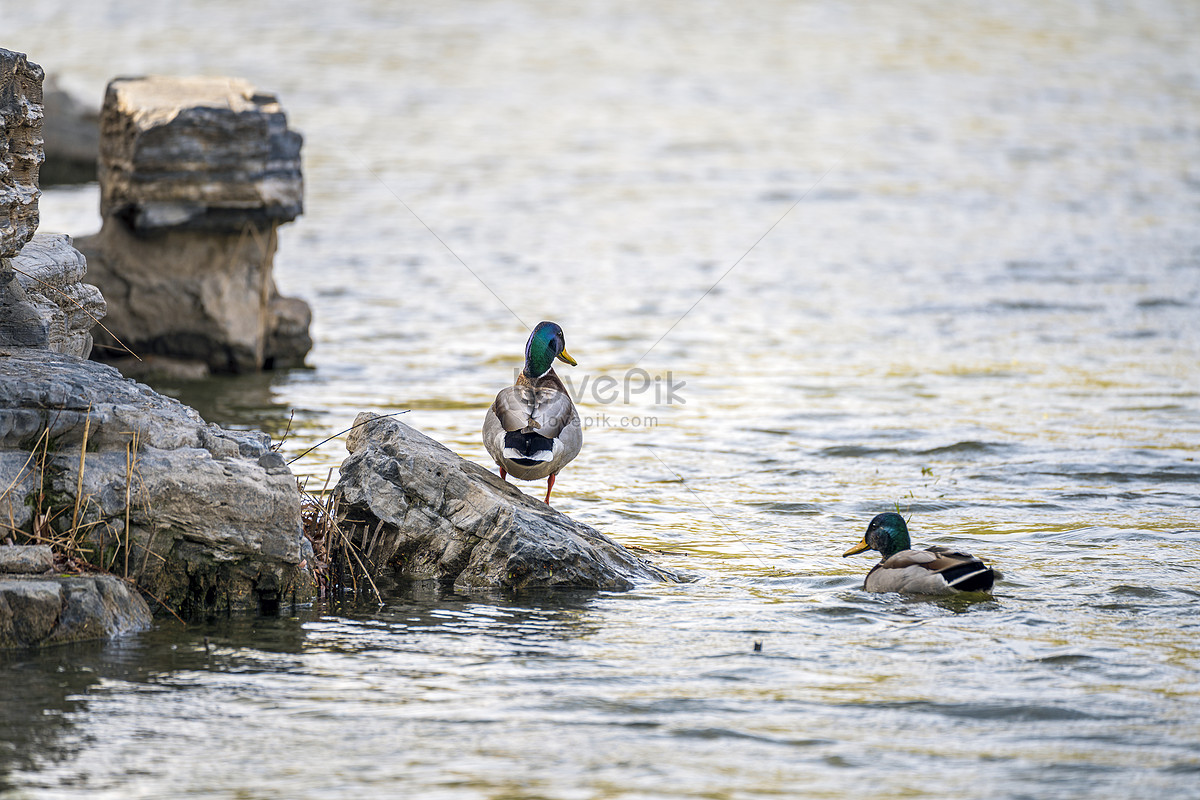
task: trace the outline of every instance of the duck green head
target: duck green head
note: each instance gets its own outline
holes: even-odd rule
[[[560,326],[554,322],[542,321],[535,327],[528,340],[526,348],[524,373],[531,379],[539,378],[549,372],[556,358],[573,366],[578,364],[565,349],[565,336]]]
[[[899,513],[887,512],[878,515],[872,519],[861,542],[844,553],[843,558],[869,549],[878,551],[886,558],[911,547],[909,534],[905,520]]]

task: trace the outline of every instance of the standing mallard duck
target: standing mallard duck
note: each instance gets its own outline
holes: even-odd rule
[[[972,554],[955,549],[937,546],[922,550],[911,549],[909,534],[904,518],[899,513],[887,512],[876,516],[871,522],[861,542],[843,554],[843,558],[870,549],[879,551],[883,558],[866,576],[863,589],[870,592],[897,592],[913,594],[951,594],[959,592],[990,592],[996,576],[992,569]]]
[[[582,445],[582,425],[574,405],[564,385],[551,367],[556,358],[575,367],[577,363],[565,349],[565,337],[560,325],[544,320],[536,326],[527,341],[524,367],[514,385],[500,391],[486,415],[483,427],[483,442],[488,452],[499,466],[502,480],[509,474],[521,480],[536,480],[548,476],[546,499],[548,504],[557,473],[579,453]]]

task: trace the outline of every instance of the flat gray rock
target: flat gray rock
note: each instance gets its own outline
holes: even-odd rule
[[[151,76],[115,79],[109,83],[100,117],[101,216],[122,218],[136,231],[167,229],[209,229],[238,232],[248,223],[282,223],[296,218],[303,210],[303,188],[300,157],[302,136],[287,127],[286,117],[276,97],[238,78]]]
[[[20,576],[0,575],[0,648],[31,647],[93,639],[105,639],[147,629],[152,621],[150,610],[138,592],[123,581],[108,575],[39,578]]]
[[[674,573],[638,557],[596,529],[573,520],[397,420],[360,413],[346,445],[351,455],[342,463],[336,491],[344,529],[350,528],[375,565],[390,565],[406,577],[451,582],[456,590],[543,588],[629,589],[640,583],[680,580]]]
[[[0,574],[41,574],[51,571],[54,565],[53,554],[50,547],[45,545],[0,545]]]

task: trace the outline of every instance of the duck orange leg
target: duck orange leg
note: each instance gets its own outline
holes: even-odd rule
[[[556,474],[551,474],[548,479],[547,494],[546,492],[545,502],[548,506],[550,503],[550,497],[551,493],[555,480]]]

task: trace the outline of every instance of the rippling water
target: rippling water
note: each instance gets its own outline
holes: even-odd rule
[[[529,323],[558,320],[580,365],[569,372],[588,428],[584,453],[559,477],[556,505],[624,542],[669,550],[665,561],[699,580],[620,594],[464,598],[427,586],[397,587],[384,609],[325,608],[156,631],[119,642],[4,656],[0,789],[3,797],[221,797],[738,798],[791,796],[1192,797],[1200,774],[1200,526],[1200,49],[1200,12],[1190,3],[650,3],[451,2],[432,6],[362,2],[339,5],[200,3],[5,4],[5,43],[98,101],[108,77],[148,72],[237,74],[277,93],[306,142],[307,215],[281,231],[278,282],[315,306],[313,370],[164,387],[219,422],[285,433],[293,456],[349,425],[358,410],[393,411],[469,458],[488,463],[477,434],[484,409],[518,364]],[[900,507],[919,542],[959,542],[994,562],[1006,575],[989,602],[921,601],[859,591],[870,557],[839,558],[876,512]],[[46,192],[42,228],[84,235],[97,227],[98,192],[90,187]],[[334,441],[294,465],[317,483],[345,456]]]

